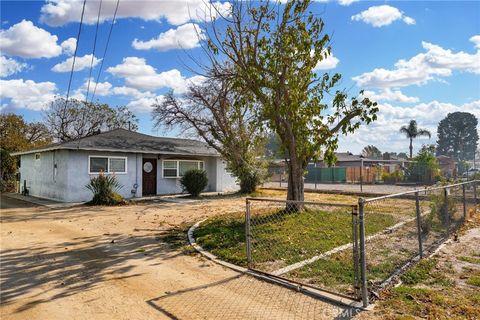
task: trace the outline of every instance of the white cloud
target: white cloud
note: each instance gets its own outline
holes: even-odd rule
[[[416,21],[412,18],[407,16],[403,16],[402,20],[408,25],[412,25],[416,24]]]
[[[158,96],[142,97],[135,100],[133,100],[127,104],[127,106],[130,110],[136,112],[149,113],[154,110],[153,109],[153,105],[161,102],[163,98],[164,97],[160,95]]]
[[[205,38],[203,32],[197,24],[189,23],[175,29],[171,29],[161,34],[156,38],[145,42],[135,39],[132,44],[135,49],[142,50],[156,49],[160,51],[166,51],[174,49],[190,49],[199,47],[199,41]]]
[[[473,43],[474,43],[476,48],[479,49],[480,49],[480,35],[474,35],[476,36],[472,36],[469,40]]]
[[[230,2],[211,2],[203,0],[180,0],[176,1],[168,0],[122,0],[118,8],[117,19],[128,18],[139,18],[148,21],[159,21],[163,19],[167,20],[169,24],[178,25],[184,24],[191,20],[198,21],[210,20],[210,16],[216,16],[217,11],[227,15],[231,7]],[[83,0],[50,0],[42,6],[40,21],[52,26],[60,26],[72,22],[78,22],[81,16]],[[87,1],[85,8],[84,21],[87,25],[96,23],[99,5],[99,1]],[[100,21],[112,20],[117,0],[103,0]],[[212,7],[213,5],[217,10]]]
[[[73,55],[75,51],[77,42],[76,38],[74,38],[72,37],[62,42],[61,45],[62,48],[64,53],[68,55]]]
[[[16,79],[14,80],[0,80],[0,98],[5,99],[11,99],[7,106],[15,108],[23,108],[38,111],[48,108],[48,104],[55,99],[55,92],[57,89],[55,83],[51,82],[41,82],[37,83],[31,80]]]
[[[394,7],[387,5],[382,5],[378,6],[373,6],[364,11],[352,16],[351,19],[355,21],[362,21],[375,27],[380,27],[389,25],[397,20],[401,20],[410,25],[415,24],[415,20],[413,18],[406,16],[398,9]]]
[[[82,57],[76,57],[74,69],[74,71],[80,71],[89,68],[91,64],[92,58],[92,54],[88,54]],[[64,61],[60,63],[55,65],[51,70],[55,72],[70,72],[72,67],[73,59],[73,57],[69,57],[71,58],[68,58]],[[95,57],[93,59],[93,67],[94,67],[102,60]]]
[[[96,87],[95,94],[97,96],[107,96],[111,94],[112,94],[112,84],[108,82],[99,82]],[[83,85],[77,90],[76,89],[76,93],[81,94],[86,93],[88,88],[89,92],[89,100],[95,88],[96,83],[92,78],[89,86],[88,82],[88,78]]]
[[[333,53],[329,55],[324,59],[318,62],[314,69],[314,71],[321,70],[326,70],[335,68],[339,62],[339,59],[334,56]]]
[[[12,58],[9,58],[4,56],[0,56],[0,77],[6,77],[22,71],[23,70],[27,67],[27,64],[18,62]]]
[[[407,96],[404,94],[399,90],[391,90],[390,88],[386,88],[379,92],[369,91],[364,91],[364,96],[368,97],[373,100],[376,101],[392,101],[406,103],[415,103],[419,102],[419,98],[417,97],[411,97]]]
[[[186,78],[176,69],[158,73],[155,68],[147,64],[144,58],[132,57],[126,57],[121,64],[107,69],[108,72],[118,77],[124,78],[127,86],[133,88],[143,91],[160,89],[161,88],[169,88],[174,90],[176,94],[184,92],[189,82],[193,82],[197,83],[201,78],[197,76]]]
[[[338,3],[343,6],[348,6],[355,2],[357,2],[360,0],[338,0]]]
[[[473,54],[466,53],[462,51],[455,53],[448,49],[426,42],[422,42],[422,46],[427,51],[424,53],[420,53],[408,60],[402,59],[395,63],[395,69],[390,70],[379,68],[352,78],[356,82],[359,87],[378,87],[383,88],[396,87],[400,87],[412,85],[421,85],[439,77],[447,77],[451,75],[453,71],[458,70],[480,74],[480,50]]]
[[[136,98],[149,97],[153,96],[155,95],[148,91],[144,92],[137,90],[139,89],[132,88],[130,87],[123,86],[119,87],[114,87],[112,90],[113,94],[118,95],[128,96]]]
[[[26,58],[49,58],[59,56],[62,52],[62,48],[57,43],[58,37],[49,33],[48,31],[37,27],[30,21],[26,20],[22,20],[22,21],[12,26],[7,30],[0,30],[0,49],[4,55],[18,56]]]
[[[472,102],[459,105],[434,101],[423,103],[410,107],[404,107],[394,106],[390,104],[379,104],[378,120],[367,126],[362,127],[355,133],[346,137],[341,138],[340,146],[341,150],[348,150],[352,152],[360,152],[363,147],[370,144],[377,146],[381,151],[398,152],[408,152],[408,140],[398,132],[401,126],[408,124],[410,120],[415,119],[419,127],[428,129],[433,136],[429,139],[424,137],[417,139],[414,144],[415,150],[419,150],[422,144],[434,144],[437,138],[436,134],[438,123],[450,113],[459,111],[472,113],[478,118],[480,118],[480,99]]]

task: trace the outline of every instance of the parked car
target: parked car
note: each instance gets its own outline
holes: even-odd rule
[[[480,174],[480,169],[476,168],[473,168],[469,169],[463,173],[462,177],[467,178],[473,177],[476,174]]]

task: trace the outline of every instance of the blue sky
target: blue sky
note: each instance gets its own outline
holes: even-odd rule
[[[408,141],[398,134],[399,127],[414,118],[420,126],[432,130],[433,138],[416,141],[417,149],[423,143],[435,143],[437,123],[451,111],[468,111],[480,117],[480,1],[379,1],[325,0],[312,3],[312,11],[322,15],[326,25],[326,31],[332,35],[332,56],[318,65],[322,72],[340,72],[344,78],[340,86],[355,95],[362,89],[380,104],[379,121],[361,129],[355,134],[341,139],[340,150],[358,152],[366,145],[374,144],[383,151],[408,151]],[[192,63],[188,56],[202,57],[194,27],[205,25],[200,16],[205,9],[204,0],[150,1],[134,1],[120,0],[119,19],[115,25],[98,86],[96,100],[113,105],[128,105],[140,119],[140,131],[144,133],[176,136],[180,133],[154,130],[150,112],[150,104],[171,89],[180,94],[190,82],[199,80],[187,69]],[[23,115],[29,121],[41,120],[43,111],[54,96],[64,95],[67,89],[71,59],[83,1],[56,0],[52,1],[1,1],[0,68],[1,79],[0,92],[2,112],[12,112]],[[87,0],[86,17],[78,47],[76,66],[85,68],[74,72],[71,95],[82,99],[89,72],[99,1]],[[116,0],[103,0],[93,75],[97,75]],[[221,8],[228,8],[228,3],[222,1]]]

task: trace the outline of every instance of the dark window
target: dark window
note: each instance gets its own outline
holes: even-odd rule
[[[106,157],[90,157],[90,172],[93,173],[108,172],[108,158]]]

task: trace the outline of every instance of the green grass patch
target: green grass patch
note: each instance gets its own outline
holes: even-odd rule
[[[408,270],[400,277],[403,283],[408,285],[412,285],[420,283],[428,279],[434,267],[436,266],[437,262],[435,259],[426,259],[422,260],[418,263],[412,268]]]
[[[408,315],[413,318],[444,319],[478,319],[480,315],[480,310],[478,307],[480,296],[476,291],[451,288],[445,288],[441,290],[414,287],[402,285],[391,290],[389,294],[384,300],[380,302],[376,312],[378,316],[382,315],[381,318],[394,319],[398,319],[400,315]]]
[[[475,286],[480,287],[480,275],[473,275],[475,276],[471,276],[466,282],[467,284]]]
[[[351,215],[348,208],[330,211],[305,208],[305,210],[295,213],[286,213],[281,210],[273,210],[253,215],[251,231],[253,236],[252,243],[252,256],[255,263],[279,262],[284,265],[295,263],[312,257],[344,244],[351,242],[352,234]],[[246,261],[245,246],[245,226],[243,213],[217,217],[207,220],[195,233],[196,240],[203,248],[210,251],[222,259],[236,264],[245,265]],[[396,220],[393,216],[385,214],[370,214],[366,226],[366,235],[376,233],[394,224]]]
[[[480,264],[480,258],[473,257],[467,256],[461,256],[456,258],[458,259],[458,260],[474,264]]]

